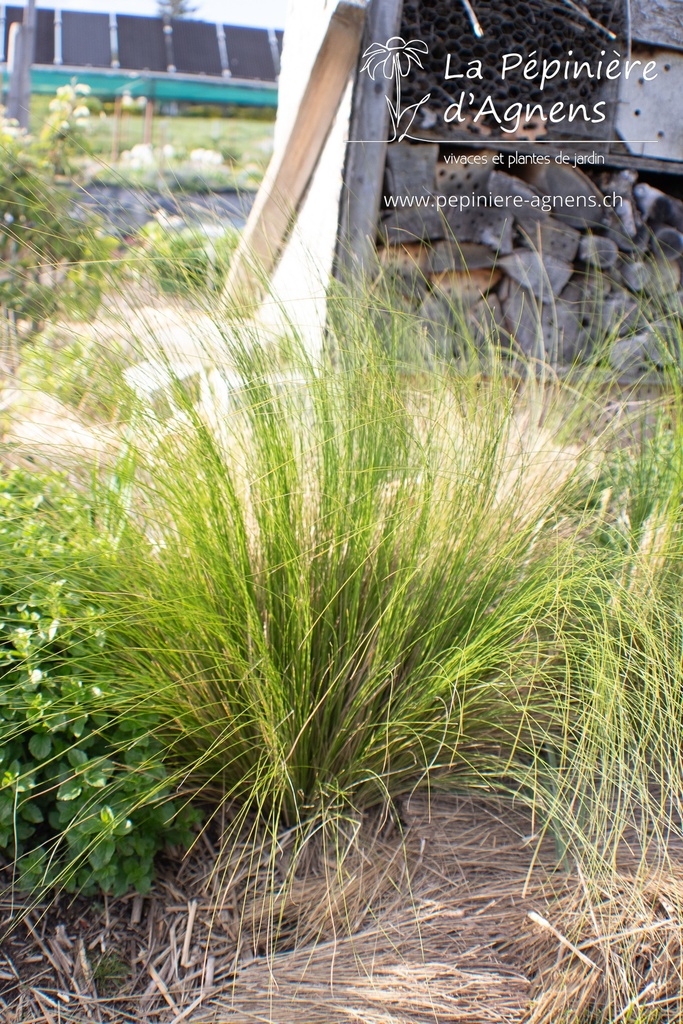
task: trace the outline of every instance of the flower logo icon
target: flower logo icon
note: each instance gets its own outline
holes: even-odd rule
[[[430,99],[430,93],[417,103],[404,108],[401,107],[401,79],[408,76],[414,64],[423,69],[421,57],[430,51],[425,42],[418,39],[407,41],[397,35],[387,40],[386,44],[372,43],[363,54],[363,63],[360,70],[367,73],[374,81],[378,74],[388,80],[393,80],[395,94],[393,102],[387,95],[386,99],[392,124],[393,136],[389,141],[401,141],[408,136],[414,120],[420,107]],[[403,120],[404,126],[399,136],[399,125]]]
[[[389,39],[386,44],[373,43],[364,53],[365,62],[360,71],[367,70],[373,81],[378,70],[382,68],[384,77],[388,79],[396,76],[405,78],[409,73],[413,63],[423,68],[419,55],[428,53],[427,44],[420,40],[412,40],[407,42],[402,38],[397,36]]]

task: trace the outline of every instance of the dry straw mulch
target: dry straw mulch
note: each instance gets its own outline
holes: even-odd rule
[[[390,826],[369,827],[341,867],[323,848],[311,855],[283,896],[278,887],[289,857],[286,833],[280,839],[274,872],[265,845],[249,858],[238,844],[222,855],[203,837],[187,859],[167,862],[151,895],[103,901],[61,898],[49,907],[27,907],[9,888],[0,902],[2,928],[15,924],[0,946],[0,1019],[8,1024],[110,1022],[235,1022],[245,1024],[510,1024],[517,1022],[632,1021],[657,1003],[662,1009],[657,1021],[683,1020],[683,922],[683,864],[638,876],[626,857],[610,881],[591,885],[579,871],[569,876],[554,870],[553,846],[536,843],[529,817],[499,802],[419,797],[402,807],[403,833]]]

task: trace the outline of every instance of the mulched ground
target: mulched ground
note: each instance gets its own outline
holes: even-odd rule
[[[287,863],[287,837],[280,837],[276,868],[264,848],[251,864],[238,845],[222,853],[205,837],[186,859],[166,859],[151,895],[91,900],[62,896],[49,906],[32,906],[8,888],[0,900],[0,1018],[4,1024],[119,1022],[178,1024],[182,1021],[281,1024],[510,1024],[562,1019],[564,992],[573,992],[576,1005],[589,1008],[606,996],[615,963],[625,976],[626,952],[637,941],[643,1006],[649,1005],[656,976],[662,993],[680,991],[680,976],[668,977],[671,963],[681,963],[681,920],[674,907],[678,882],[646,892],[642,903],[652,918],[633,929],[634,898],[625,899],[624,879],[587,914],[578,881],[553,872],[553,849],[536,844],[528,818],[499,803],[440,797],[431,803],[417,797],[403,807],[404,836],[382,827],[371,829],[341,870],[321,853],[283,894],[279,891],[279,873]]]

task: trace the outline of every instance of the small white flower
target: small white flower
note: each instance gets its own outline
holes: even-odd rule
[[[223,162],[222,156],[218,151],[199,148],[190,151],[190,160],[192,163],[215,166],[220,166]]]

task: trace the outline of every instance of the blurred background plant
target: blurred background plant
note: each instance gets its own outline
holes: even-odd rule
[[[90,87],[82,82],[58,88],[55,97],[50,101],[48,115],[43,122],[38,138],[40,146],[44,149],[46,157],[55,175],[72,175],[76,169],[74,157],[87,150],[88,129],[90,124],[90,110],[86,100],[90,93]]]
[[[60,99],[52,120],[37,139],[5,119],[0,121],[0,151],[2,155],[0,174],[0,302],[4,315],[6,334],[21,339],[36,333],[48,317],[63,311],[72,317],[87,319],[94,315],[100,303],[103,289],[115,266],[113,258],[120,243],[101,228],[98,221],[74,210],[72,199],[68,193],[55,187],[56,167],[64,167],[80,135],[79,95],[73,90]],[[65,120],[65,110],[70,110],[71,121]]]
[[[179,218],[170,218],[163,214],[158,214],[140,232],[141,256],[137,266],[150,274],[154,283],[162,292],[182,294],[217,291],[223,287],[231,258],[239,239],[238,231],[216,224],[188,225]]]

